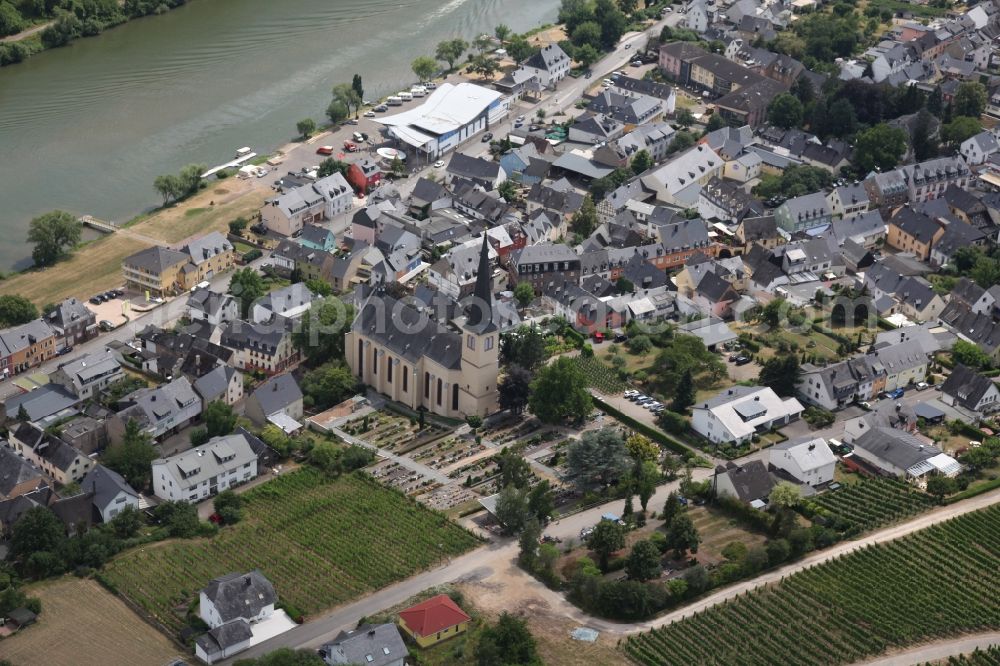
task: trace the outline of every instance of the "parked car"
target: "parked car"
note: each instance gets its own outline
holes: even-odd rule
[[[541,539],[541,543],[550,543],[555,544],[562,543],[562,539],[560,538],[549,535],[543,535]]]
[[[73,351],[73,347],[64,347],[57,352],[57,355],[65,355],[70,353]]]
[[[481,142],[486,143],[492,140],[494,135],[490,132],[488,132],[483,135]]]
[[[738,354],[730,354],[728,358],[729,363],[730,362],[734,362],[741,356]]]
[[[738,366],[740,366],[751,363],[751,358],[742,355],[736,358],[735,363]]]
[[[631,44],[629,43],[630,44],[626,44],[624,48],[627,50],[631,48]]]
[[[434,168],[440,168],[444,167],[445,162],[441,160],[437,160],[433,165]]]
[[[374,111],[380,113],[388,111],[388,106],[384,104],[380,104],[374,108]]]
[[[595,331],[592,335],[593,342],[598,344],[603,343],[604,339],[604,334],[599,331]]]
[[[639,67],[643,64],[641,60],[635,60],[631,62],[631,66],[634,67]]]
[[[929,384],[925,382],[918,382],[915,386],[915,387],[917,391],[921,391],[925,390],[929,388]]]
[[[112,331],[117,327],[113,323],[107,320],[100,320],[99,325],[100,329],[104,331]]]
[[[372,110],[368,110],[370,111],[367,111],[363,114],[365,118],[372,118],[376,117],[376,113]]]
[[[689,502],[689,501],[685,496],[679,495],[677,498],[679,504],[683,506],[687,506]]]
[[[333,154],[334,150],[334,147],[329,145],[324,145],[317,148],[316,153],[320,155],[328,156]]]
[[[905,391],[903,388],[898,388],[887,394],[889,399],[895,400],[900,398],[904,395]]]
[[[525,117],[524,115],[520,115],[515,118],[515,122],[519,123],[523,123],[525,119]]]
[[[98,295],[99,296],[94,296],[89,299],[89,303],[96,305],[103,303],[103,299],[102,297]]]
[[[862,401],[857,404],[864,409],[869,411],[873,408],[872,407],[871,403],[866,401]]]
[[[654,402],[649,402],[643,405],[646,409],[652,410],[654,409],[662,406],[662,404],[657,401],[652,401]]]
[[[620,333],[615,336],[614,341],[617,343],[623,343],[627,341],[629,337],[625,334]]]

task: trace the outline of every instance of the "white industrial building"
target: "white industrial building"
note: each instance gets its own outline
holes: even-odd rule
[[[425,159],[434,159],[447,152],[473,136],[486,130],[491,123],[498,122],[508,111],[510,100],[497,91],[469,83],[450,84],[444,83],[439,86],[423,103],[398,114],[381,118],[379,122],[386,126],[389,135],[418,150]]]

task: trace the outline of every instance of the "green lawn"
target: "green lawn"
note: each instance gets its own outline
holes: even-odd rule
[[[185,627],[184,611],[210,579],[229,572],[260,569],[274,585],[280,598],[308,616],[358,597],[427,568],[446,557],[457,555],[477,545],[475,536],[414,501],[361,475],[346,475],[333,480],[312,468],[303,468],[260,485],[244,494],[244,520],[209,539],[174,540],[130,550],[107,565],[104,574],[114,587],[174,632]]]

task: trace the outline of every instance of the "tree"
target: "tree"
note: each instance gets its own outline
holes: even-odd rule
[[[969,138],[978,134],[982,131],[982,126],[978,118],[965,116],[958,116],[953,118],[951,122],[941,127],[940,133],[943,140],[954,145],[960,144]]]
[[[548,480],[542,480],[533,487],[528,494],[528,508],[530,513],[540,522],[544,523],[553,515],[555,508],[554,492]]]
[[[795,395],[798,381],[801,375],[801,370],[798,356],[794,352],[781,355],[777,355],[765,361],[758,378],[758,385],[771,387],[779,396],[790,397]]]
[[[150,435],[143,431],[137,420],[130,419],[126,424],[121,444],[110,446],[105,452],[102,457],[103,464],[119,474],[135,489],[140,491],[148,485],[151,473],[151,463],[160,456],[152,445]]]
[[[29,224],[27,242],[35,244],[32,253],[32,259],[36,267],[49,266],[68,256],[70,250],[79,243],[81,234],[81,225],[71,214],[60,210],[55,210],[36,217]]]
[[[661,575],[662,571],[660,551],[652,541],[642,540],[635,544],[626,560],[625,569],[629,579],[643,582],[657,578]]]
[[[796,96],[790,93],[781,93],[772,100],[768,107],[768,119],[773,124],[786,129],[799,126],[802,122],[803,116],[803,104]]]
[[[644,149],[635,153],[631,162],[631,169],[636,175],[643,173],[651,168],[654,163],[650,153]]]
[[[503,45],[507,40],[511,36],[512,32],[511,28],[505,24],[502,23],[497,25],[494,29],[494,35],[499,41]]]
[[[533,666],[540,663],[535,640],[528,629],[526,621],[505,611],[500,616],[495,625],[487,625],[482,630],[475,650],[476,666]]]
[[[519,534],[530,517],[526,490],[512,485],[508,485],[500,491],[496,504],[494,516],[506,535]]]
[[[669,526],[673,520],[674,517],[683,510],[683,506],[680,503],[680,498],[676,491],[671,491],[665,503],[661,516],[665,525]]]
[[[242,498],[231,489],[227,489],[219,493],[213,500],[213,506],[215,513],[219,515],[223,523],[230,525],[238,523],[242,517]]]
[[[803,106],[810,104],[815,98],[815,90],[810,79],[804,76],[800,76],[792,86],[791,93],[801,102]]]
[[[673,517],[667,528],[666,539],[667,547],[674,550],[675,559],[681,559],[687,550],[696,554],[700,543],[700,537],[691,519],[686,512],[680,512]]]
[[[589,430],[584,432],[579,439],[570,444],[567,451],[566,477],[574,486],[583,491],[600,490],[616,483],[627,475],[634,464],[629,455],[621,434],[613,428],[608,427],[598,430]]]
[[[596,50],[601,46],[601,26],[593,21],[587,21],[577,26],[571,33],[571,42],[578,47],[590,46]]]
[[[675,119],[678,125],[686,128],[693,124],[695,120],[693,115],[690,110],[686,108],[683,108],[677,112]]]
[[[337,124],[345,120],[349,115],[349,111],[346,105],[342,101],[334,100],[327,106],[326,113],[332,123]]]
[[[532,45],[523,36],[517,35],[511,39],[506,48],[508,54],[516,63],[520,63],[529,58],[537,52],[539,48]]]
[[[638,465],[635,476],[634,482],[636,490],[639,496],[641,507],[644,513],[647,509],[649,501],[655,493],[656,485],[659,481],[661,477],[656,462],[647,460]]]
[[[343,362],[338,360],[326,363],[306,373],[301,379],[301,389],[304,395],[312,400],[313,406],[318,409],[326,409],[342,402],[356,393],[358,389],[357,379],[351,372],[349,367]]]
[[[196,505],[183,501],[168,501],[160,504],[154,509],[154,515],[159,522],[166,527],[168,534],[173,537],[184,538],[189,538],[196,535],[200,524]]]
[[[349,167],[348,163],[329,157],[320,162],[317,174],[319,178],[324,178],[337,172],[346,177]]]
[[[959,85],[952,99],[952,111],[955,116],[965,116],[975,118],[979,118],[985,109],[987,100],[987,92],[985,86],[979,82],[967,81],[960,84]]]
[[[991,357],[977,345],[963,340],[957,340],[952,347],[951,354],[952,359],[957,363],[970,367],[980,369],[988,368],[991,364]]]
[[[278,456],[282,458],[286,458],[291,454],[294,447],[294,443],[283,430],[272,424],[268,424],[259,434],[260,439],[266,443],[270,448],[274,449]]]
[[[531,391],[530,385],[533,378],[531,372],[517,365],[510,365],[498,385],[498,396],[500,409],[509,410],[515,414],[521,414],[529,402]]]
[[[686,369],[677,386],[675,396],[671,404],[670,409],[678,413],[684,413],[695,401],[695,388],[691,369]]]
[[[411,69],[417,77],[419,81],[426,81],[431,79],[437,71],[438,67],[435,59],[428,56],[419,56],[411,62]]]
[[[628,19],[618,7],[613,0],[597,0],[594,7],[594,18],[601,27],[601,43],[604,48],[609,49],[617,45],[628,25]]]
[[[944,108],[942,89],[937,85],[932,92],[928,96],[926,104],[927,111],[940,118]]]
[[[353,74],[352,81],[351,85],[357,95],[360,99],[364,100],[364,90],[363,85],[362,78],[360,74]]]
[[[503,181],[497,188],[498,194],[509,204],[517,204],[520,200],[520,194],[518,186],[515,181],[509,179]]]
[[[246,318],[254,301],[264,296],[268,291],[261,275],[253,267],[245,267],[234,272],[230,280],[229,291],[239,302],[241,317]]]
[[[659,460],[661,453],[659,446],[644,435],[638,433],[634,433],[625,440],[625,446],[626,450],[632,459],[638,464],[648,461],[656,463]]]
[[[706,132],[712,132],[728,126],[724,118],[719,113],[713,113],[709,118],[706,124]]]
[[[499,65],[496,60],[489,56],[484,54],[479,54],[474,57],[469,67],[469,71],[480,74],[484,78],[491,78],[499,69]]]
[[[529,400],[529,408],[544,423],[557,424],[568,420],[576,422],[583,420],[592,410],[592,399],[586,388],[586,378],[573,359],[563,357],[540,369],[531,386],[532,395]]]
[[[300,137],[304,140],[309,138],[316,130],[316,122],[310,118],[306,118],[297,122],[296,127]]]
[[[544,338],[539,329],[533,326],[522,325],[512,332],[501,336],[500,347],[500,358],[506,365],[516,365],[531,371],[540,367],[547,357]]]
[[[237,418],[231,406],[220,400],[216,400],[209,403],[202,414],[209,437],[223,436],[232,433],[235,427]]]
[[[469,47],[468,43],[461,39],[453,39],[440,42],[436,47],[435,56],[436,60],[447,62],[449,70],[453,70],[455,61],[459,60]]]
[[[591,44],[585,44],[576,49],[573,55],[573,59],[584,69],[589,70],[592,65],[600,59],[600,52]]]
[[[938,152],[938,143],[932,132],[934,119],[931,113],[925,109],[921,109],[918,114],[912,138],[912,144],[914,152],[914,156],[917,161],[923,161],[937,156]]]
[[[206,428],[204,427],[195,427],[189,431],[189,441],[194,448],[202,445],[209,441],[210,437]]]
[[[946,495],[950,495],[957,491],[957,483],[954,478],[949,477],[942,475],[936,474],[927,478],[927,483],[926,487],[927,493],[934,496],[940,503]]]
[[[582,205],[573,215],[570,222],[570,230],[574,233],[584,238],[589,237],[599,223],[595,204],[592,196],[588,193],[584,198]]]
[[[300,350],[311,365],[323,364],[333,360],[344,360],[344,334],[354,319],[354,306],[335,298],[328,298],[312,304],[308,312],[301,318],[299,330],[293,331],[292,338],[293,345]]]
[[[801,495],[799,487],[789,482],[783,481],[775,485],[768,496],[769,506],[785,509],[792,509],[796,507],[801,500]]]
[[[39,314],[37,309],[31,301],[24,297],[19,295],[2,295],[0,298],[0,327],[9,327],[27,323],[38,318]]]
[[[894,168],[905,153],[907,148],[907,135],[903,130],[881,123],[859,133],[856,138],[854,153],[854,162],[858,169],[865,173],[878,169],[885,171]]]
[[[542,534],[542,530],[538,520],[532,517],[527,520],[519,536],[519,563],[527,571],[534,571],[537,563],[539,542]]]
[[[959,461],[968,467],[972,472],[977,473],[987,468],[991,467],[995,464],[997,456],[991,449],[986,446],[981,446],[976,448],[972,448],[959,457]]]
[[[595,526],[593,531],[587,539],[587,546],[598,555],[600,570],[606,572],[608,568],[610,557],[613,553],[623,548],[625,544],[625,528],[616,521],[603,519]]]
[[[505,446],[495,459],[500,475],[499,487],[504,488],[511,486],[521,489],[527,488],[532,477],[531,467],[526,459],[515,451],[508,450]]]
[[[535,294],[534,287],[528,282],[519,282],[514,290],[514,297],[520,307],[523,308],[527,307],[535,298]]]
[[[65,539],[65,528],[61,522],[51,510],[45,507],[37,506],[26,511],[14,524],[11,535],[10,546],[10,554],[16,559],[23,559],[37,552],[55,552]]]
[[[356,114],[359,110],[362,102],[362,98],[352,84],[343,83],[335,85],[332,90],[333,101],[342,103],[350,115],[353,109]]]

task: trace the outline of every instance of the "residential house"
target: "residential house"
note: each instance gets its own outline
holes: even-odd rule
[[[304,283],[295,283],[271,292],[253,303],[251,310],[251,322],[261,324],[274,321],[276,316],[288,319],[296,319],[302,317],[312,306],[315,296]]]
[[[696,204],[702,186],[714,177],[720,176],[724,163],[721,157],[706,145],[701,144],[693,147],[675,157],[665,164],[641,177],[643,186],[656,194],[656,198],[663,203],[690,207]]]
[[[702,313],[708,316],[723,319],[729,319],[732,315],[732,308],[735,303],[740,300],[740,296],[729,281],[713,272],[708,272],[700,279],[691,296],[692,300]]]
[[[196,285],[232,267],[235,262],[235,252],[232,244],[220,232],[211,232],[178,250],[155,246],[140,251],[124,259],[122,263],[122,272],[127,287],[159,297],[175,294],[192,289]]]
[[[566,53],[556,44],[548,44],[529,58],[521,65],[521,69],[535,77],[541,85],[547,88],[554,88],[558,82],[564,79],[569,73],[572,62]]]
[[[57,340],[55,332],[42,318],[24,324],[0,330],[0,378],[20,373],[41,364],[57,354]]]
[[[113,353],[105,349],[100,351],[84,355],[63,363],[49,375],[50,382],[61,386],[74,395],[82,400],[90,399],[100,392],[109,385],[123,378],[124,374],[120,365]]]
[[[919,478],[929,473],[938,473],[948,476],[956,476],[961,470],[961,465],[950,456],[944,453],[936,446],[908,432],[894,428],[876,427],[870,429],[854,440],[854,455],[879,469],[885,475],[906,478]]]
[[[95,314],[86,305],[75,298],[71,297],[63,301],[42,317],[56,337],[57,350],[69,349],[98,335],[98,328]]]
[[[65,443],[56,436],[31,423],[21,422],[9,432],[9,442],[15,451],[61,485],[65,485],[82,480],[90,468],[94,466],[95,462],[70,445]]]
[[[695,404],[692,409],[692,428],[711,442],[738,445],[749,441],[753,436],[784,425],[798,419],[804,409],[795,398],[780,398],[770,387],[748,386],[735,386],[706,401]]]
[[[898,169],[890,171],[869,174],[864,181],[864,186],[869,195],[871,203],[883,213],[883,215],[888,216],[889,211],[904,204],[909,201],[909,187],[902,171]]]
[[[81,414],[71,418],[60,425],[60,439],[61,439],[86,455],[91,455],[105,448],[109,442],[104,414],[109,413],[105,408],[94,405],[90,405],[87,410],[99,418],[95,418],[87,414]]]
[[[981,418],[1000,409],[1000,391],[993,380],[982,375],[962,364],[957,364],[950,375],[941,386],[941,398],[944,403],[955,406],[961,407]]]
[[[816,487],[833,481],[836,464],[836,458],[824,439],[819,437],[806,436],[792,439],[776,444],[768,450],[768,459],[769,465],[788,474],[800,484]]]
[[[597,145],[614,141],[623,135],[625,130],[625,123],[615,118],[601,114],[589,113],[582,116],[577,117],[569,128],[568,135],[569,141]],[[564,158],[571,153],[564,153]]]
[[[649,79],[626,76],[620,76],[613,80],[610,89],[615,92],[655,98],[662,103],[664,114],[674,114],[676,101],[676,91],[672,86]]]
[[[471,181],[487,190],[493,190],[503,182],[507,176],[499,162],[493,161],[456,152],[451,155],[446,171],[446,178],[449,185],[456,178]]]
[[[951,185],[966,189],[971,183],[972,175],[968,167],[961,157],[939,157],[916,164],[903,166],[898,169],[902,173],[908,188],[909,201],[915,203],[926,201],[942,196],[947,188]]]
[[[667,77],[682,84],[687,84],[690,78],[691,64],[694,59],[707,54],[706,51],[693,42],[681,41],[674,41],[660,46],[658,62],[660,68]]]
[[[383,172],[381,168],[375,160],[368,157],[362,157],[362,158],[350,164],[346,177],[347,182],[353,187],[354,191],[360,195],[366,194],[377,188],[381,185]]]
[[[766,77],[741,86],[716,100],[714,104],[716,111],[728,123],[732,125],[748,125],[752,127],[758,127],[767,123],[767,114],[769,106],[776,96],[787,91],[789,86],[781,82]]]
[[[451,207],[451,195],[441,183],[422,177],[417,180],[410,197],[409,204],[409,210],[410,214],[426,216],[434,211]]]
[[[699,34],[703,34],[707,31],[713,20],[713,16],[704,0],[696,0],[688,5],[687,11],[684,16],[684,23],[687,28]]]
[[[109,523],[128,506],[135,510],[139,511],[139,494],[117,473],[102,465],[98,464],[90,469],[80,483],[81,490],[85,493],[92,493],[94,508],[102,523]]]
[[[914,253],[921,261],[926,261],[930,258],[931,248],[934,240],[943,234],[943,228],[937,221],[909,207],[903,207],[889,220],[886,244],[900,251]]]
[[[208,372],[195,379],[193,385],[195,390],[201,399],[203,410],[213,401],[220,401],[231,406],[237,404],[244,397],[243,375],[236,369],[228,365],[220,364]]]
[[[314,182],[292,189],[266,201],[261,210],[261,222],[272,232],[285,236],[296,236],[302,232],[306,225],[313,225],[330,219],[351,209],[353,204],[353,193],[347,180],[339,171]]]
[[[248,648],[253,638],[252,625],[269,619],[275,612],[278,597],[272,584],[258,569],[245,574],[231,573],[213,579],[199,594],[199,615],[209,628],[208,632],[195,639],[196,656],[208,665],[236,654]]]
[[[665,112],[661,101],[653,97],[634,95],[627,93],[620,93],[607,89],[597,94],[587,107],[588,111],[608,117],[620,122],[627,126],[638,126],[659,120]]]
[[[152,471],[154,495],[163,501],[185,501],[196,502],[254,478],[258,475],[257,457],[244,434],[232,434],[213,438],[204,444],[175,455],[152,461]]]
[[[258,426],[264,426],[270,423],[278,426],[288,434],[300,429],[303,415],[303,395],[295,379],[289,374],[282,374],[271,377],[254,391],[247,400],[245,407],[245,415]]]
[[[204,287],[196,287],[189,296],[186,304],[188,317],[193,321],[202,321],[213,327],[221,326],[238,319],[239,313],[238,303],[234,296],[228,293],[220,293]]]
[[[759,245],[765,249],[770,250],[784,243],[784,238],[778,231],[777,223],[773,215],[768,216],[748,217],[743,218],[735,229],[735,238],[743,247],[743,252],[749,252],[753,245]]]
[[[37,490],[46,486],[44,478],[40,470],[33,464],[17,453],[8,441],[0,445],[0,500],[9,500]]]
[[[713,492],[718,497],[731,497],[757,508],[764,508],[775,483],[765,465],[759,460],[753,460],[741,465],[729,461],[725,466],[717,465],[713,478]]]
[[[946,303],[942,296],[936,293],[933,287],[928,281],[921,277],[907,276],[900,281],[893,295],[899,307],[895,309],[908,318],[919,323],[936,320],[945,307]]]
[[[129,421],[134,419],[143,431],[157,441],[184,428],[202,413],[202,403],[187,377],[179,377],[169,382],[156,387],[139,389],[119,400],[119,411],[109,420],[108,427],[112,441],[120,442]]]
[[[235,366],[239,369],[248,371],[259,370],[271,375],[282,372],[297,364],[300,359],[300,352],[292,343],[292,320],[280,317],[272,323],[260,324],[238,320],[228,325],[222,332],[220,344],[236,352]]]
[[[816,366],[812,364],[802,364],[801,375],[796,386],[798,395],[808,404],[816,405],[828,411],[839,410],[858,400],[869,400],[885,387],[885,370],[868,357],[856,357],[825,366]]]
[[[890,392],[899,388],[905,388],[922,381],[926,378],[928,367],[928,358],[920,342],[915,339],[910,339],[894,345],[875,346],[877,347],[867,355],[876,371],[885,375],[884,391]]]
[[[867,192],[863,184],[855,183],[835,188],[827,195],[827,199],[832,217],[836,219],[851,219],[860,216],[868,210],[871,203]]]
[[[468,628],[471,619],[447,594],[440,594],[399,612],[399,624],[402,631],[421,647],[425,648],[465,632]]]
[[[877,209],[852,216],[833,220],[830,227],[830,233],[836,240],[838,245],[842,246],[851,241],[862,247],[870,250],[876,248],[881,241],[885,239],[887,232],[886,225]]]
[[[985,130],[967,139],[960,144],[959,152],[965,160],[970,166],[975,166],[984,164],[991,155],[1000,151],[1000,147],[994,134],[991,131]]]
[[[297,240],[302,247],[327,252],[332,252],[336,249],[335,236],[331,229],[314,224],[308,224],[303,226],[301,233]]]
[[[740,221],[746,217],[757,218],[764,215],[764,207],[762,203],[751,196],[742,188],[730,181],[726,181],[718,178],[711,178],[699,192],[698,207],[699,215],[704,219],[715,219],[723,221]]]
[[[790,233],[808,230],[831,224],[832,218],[832,211],[825,195],[821,191],[785,200],[774,212],[774,217],[777,224],[780,228]]]
[[[535,289],[536,293],[542,293],[546,285],[552,282],[562,283],[567,280],[578,284],[581,273],[581,259],[570,247],[560,244],[541,244],[527,246],[511,255],[508,267],[511,285],[516,285],[522,282],[529,282]]]
[[[355,629],[341,631],[331,642],[323,644],[318,653],[327,665],[404,666],[409,653],[395,625],[391,624],[362,624]]]
[[[932,266],[943,266],[948,265],[952,262],[955,255],[961,248],[970,247],[982,247],[986,243],[987,235],[981,230],[958,219],[953,219],[943,227],[942,233],[938,234],[932,246],[929,259]]]

